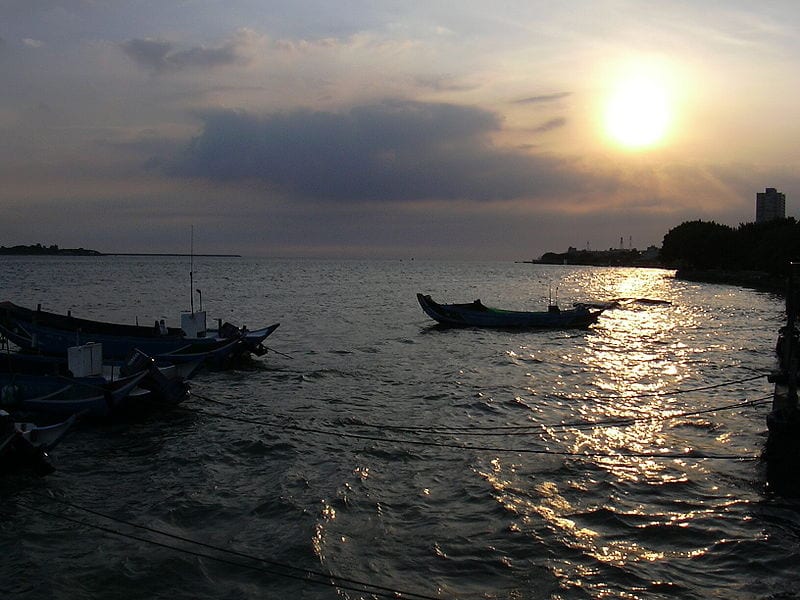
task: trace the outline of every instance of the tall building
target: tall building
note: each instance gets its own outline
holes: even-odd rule
[[[785,218],[785,194],[777,191],[775,188],[766,188],[765,192],[758,192],[756,195],[756,223],[771,221],[772,220]]]

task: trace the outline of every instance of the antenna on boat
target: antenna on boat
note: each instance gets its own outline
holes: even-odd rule
[[[553,294],[552,283],[549,287],[548,308],[548,312],[558,312],[559,310],[557,305],[558,299],[558,286],[556,286],[555,291],[555,304],[553,301]]]
[[[553,290],[552,283],[549,284],[548,304],[552,306],[553,304],[554,306]],[[555,304],[557,304],[558,300],[558,286],[556,286],[555,289]]]
[[[194,293],[193,278],[193,225],[191,225],[190,244],[190,301],[191,313],[194,313],[194,308],[193,297]]]

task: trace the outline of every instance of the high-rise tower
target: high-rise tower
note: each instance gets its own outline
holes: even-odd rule
[[[756,222],[758,223],[785,218],[785,194],[777,191],[775,188],[766,188],[765,192],[758,192],[756,195]]]

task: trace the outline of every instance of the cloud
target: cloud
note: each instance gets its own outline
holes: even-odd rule
[[[443,91],[451,92],[454,91],[468,91],[476,89],[478,85],[462,82],[453,76],[445,75],[439,76],[420,76],[415,79],[416,83],[421,87],[430,89],[438,92]]]
[[[550,94],[534,96],[515,100],[514,103],[519,104],[534,104],[551,102],[563,99],[570,96],[572,92],[559,92]]]
[[[538,133],[542,133],[550,131],[557,129],[566,125],[567,120],[563,117],[559,117],[551,119],[544,123],[532,129],[533,132]]]
[[[556,197],[599,185],[592,176],[579,173],[565,160],[494,146],[490,137],[501,129],[500,118],[493,113],[478,108],[454,105],[394,100],[354,107],[342,113],[301,111],[261,116],[232,111],[220,111],[203,114],[204,128],[180,157],[173,158],[169,171],[176,176],[205,178],[222,182],[259,181],[295,197],[347,201],[387,201],[460,199],[481,201],[507,199]]]
[[[203,68],[223,66],[237,63],[244,60],[238,51],[238,43],[232,42],[216,48],[209,48],[198,46],[183,50],[175,50],[172,43],[167,41],[150,39],[133,39],[121,44],[123,51],[139,66],[158,72],[181,70],[191,68]]]

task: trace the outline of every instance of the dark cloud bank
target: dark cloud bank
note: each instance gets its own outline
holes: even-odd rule
[[[493,113],[473,107],[405,101],[388,101],[360,106],[343,113],[302,111],[261,116],[232,111],[218,111],[201,115],[204,121],[203,131],[170,167],[171,174],[186,177],[199,177],[228,182],[257,180],[279,188],[292,195],[309,198],[358,201],[450,199],[486,200],[545,197],[586,188],[592,177],[577,176],[567,163],[555,158],[499,148],[491,143],[490,136],[501,128],[500,119]]]

